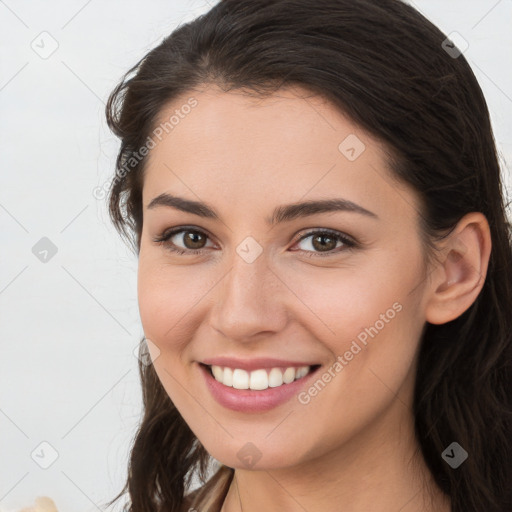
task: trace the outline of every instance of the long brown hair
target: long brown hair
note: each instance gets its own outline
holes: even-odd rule
[[[434,249],[436,238],[453,228],[467,212],[483,212],[491,227],[492,251],[485,283],[473,305],[455,320],[442,325],[427,324],[421,341],[414,399],[415,429],[421,452],[440,489],[450,498],[453,512],[501,512],[512,509],[511,427],[512,273],[511,229],[507,220],[499,164],[486,101],[465,56],[446,43],[446,36],[412,7],[398,0],[224,0],[190,23],[181,25],[126,73],[109,98],[106,111],[109,127],[122,141],[109,194],[109,211],[114,225],[138,253],[142,226],[142,190],[145,159],[138,154],[155,129],[155,120],[169,102],[206,84],[214,84],[226,91],[240,89],[264,96],[288,85],[298,85],[333,102],[348,117],[382,141],[390,151],[395,177],[414,187],[422,201],[422,235]],[[144,414],[133,444],[126,486],[114,500],[129,491],[129,512],[167,511],[181,511],[194,470],[204,482],[210,457],[178,412],[162,386],[151,364],[140,363]],[[451,441],[457,441],[469,454],[468,460],[454,470],[440,456]],[[141,359],[149,357],[141,343]]]

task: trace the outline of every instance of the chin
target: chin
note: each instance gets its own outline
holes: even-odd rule
[[[274,470],[299,465],[302,461],[302,456],[297,451],[297,443],[291,441],[290,446],[285,446],[278,440],[278,445],[265,440],[263,435],[262,441],[236,440],[231,439],[229,443],[225,443],[222,447],[218,445],[210,447],[208,443],[203,445],[210,455],[219,462],[231,468],[243,470]]]

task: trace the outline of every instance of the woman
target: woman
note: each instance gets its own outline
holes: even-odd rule
[[[192,22],[178,28],[126,74],[109,99],[106,119],[122,143],[109,198],[110,215],[119,232],[132,242],[139,258],[138,295],[145,342],[141,344],[141,373],[145,414],[132,447],[128,483],[132,512],[196,510],[221,512],[296,511],[511,511],[511,415],[512,251],[495,146],[486,103],[476,80],[463,55],[447,37],[410,6],[397,0],[225,0]],[[190,492],[194,474],[205,484]]]

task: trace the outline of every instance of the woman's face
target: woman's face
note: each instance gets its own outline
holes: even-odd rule
[[[373,450],[411,424],[415,360],[425,320],[426,278],[419,232],[418,199],[410,189],[393,180],[381,145],[319,96],[301,97],[301,89],[286,89],[266,100],[209,88],[176,101],[160,115],[162,124],[175,114],[173,127],[160,130],[148,159],[143,190],[143,225],[139,259],[138,292],[141,320],[159,378],[176,407],[208,452],[229,467],[277,468],[300,465],[336,451]],[[316,201],[332,201],[321,206],[291,206]],[[156,241],[172,230],[180,230],[161,243]],[[220,383],[209,373],[214,362]],[[303,365],[315,370],[303,377]]]

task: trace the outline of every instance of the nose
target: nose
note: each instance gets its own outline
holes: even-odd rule
[[[249,263],[234,252],[229,270],[214,289],[214,305],[210,313],[210,326],[228,339],[239,341],[251,341],[258,337],[268,337],[285,328],[288,319],[287,308],[290,293],[288,290],[288,298],[285,290],[286,286],[279,277],[274,269],[270,267],[264,252],[253,262]]]

